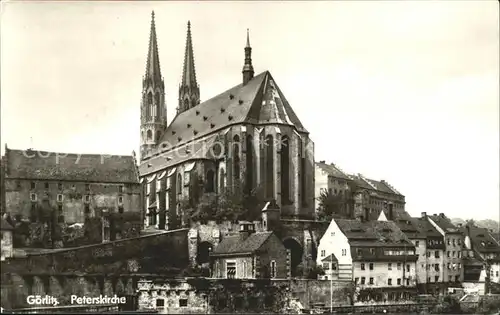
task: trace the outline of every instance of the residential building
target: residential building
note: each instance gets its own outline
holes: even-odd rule
[[[393,221],[371,221],[335,219],[330,224],[320,241],[318,248],[317,264],[322,264],[324,259],[332,254],[338,259],[338,279],[351,280],[358,286],[362,288],[387,287],[391,288],[406,287],[416,287],[416,265],[417,257],[415,251],[415,247]]]
[[[5,190],[2,190],[6,213],[17,220],[29,220],[36,223],[45,217],[53,216],[60,222],[71,224],[76,223],[84,223],[86,217],[100,216],[104,212],[113,212],[120,213],[132,211],[137,212],[141,211],[141,192],[135,156],[117,156],[93,154],[72,154],[57,152],[50,152],[31,150],[17,150],[9,149],[6,144],[2,165],[5,175],[4,182]]]
[[[464,226],[458,227],[464,236],[464,248],[471,255],[481,262],[482,262],[484,272],[489,272],[489,278],[491,282],[500,283],[500,245],[488,229],[478,227],[472,223],[469,223]]]
[[[1,251],[1,261],[3,261],[9,258],[13,257],[13,232],[14,228],[7,221],[7,220],[2,217],[0,217],[0,221],[1,243],[0,247]]]
[[[141,179],[145,185],[145,225],[160,229],[173,229],[186,225],[183,201],[194,203],[202,197],[216,196],[226,190],[233,191],[240,189],[250,192],[257,188],[261,189],[266,200],[275,200],[281,210],[281,217],[308,219],[314,219],[314,143],[278,86],[277,82],[268,70],[254,76],[251,54],[252,50],[248,33],[244,50],[244,61],[241,81],[222,93],[205,101],[200,100],[201,87],[196,79],[191,23],[188,27],[183,70],[179,91],[179,101],[176,117],[167,125],[164,82],[161,74],[154,14],[150,30],[150,37],[145,74],[142,84],[141,121],[140,127],[141,153],[139,170]]]
[[[443,284],[444,278],[444,271],[445,247],[444,238],[438,230],[428,220],[426,212],[423,212],[419,218],[412,218],[412,222],[417,228],[421,234],[425,235],[425,251],[422,253],[422,244],[418,243],[421,247],[419,251],[420,253],[418,263],[419,263],[418,274],[418,282],[420,291],[428,293],[443,292],[447,289]]]
[[[213,278],[235,278],[239,279],[252,278],[286,279],[290,277],[290,260],[289,253],[279,238],[272,231],[256,232],[254,224],[250,222],[240,222],[240,230],[237,235],[226,236],[222,240],[215,248],[210,255],[212,262],[212,274]]]
[[[444,271],[443,276],[443,282],[452,283],[458,283],[463,281],[462,249],[462,242],[463,236],[459,229],[452,223],[450,219],[445,216],[443,212],[439,214],[435,214],[427,217],[429,221],[440,233],[444,237],[445,247],[445,254],[443,262],[443,267]]]
[[[321,260],[321,266],[325,274],[320,276],[321,279],[326,280],[338,280],[339,275],[338,260],[335,255],[333,253],[322,259]]]
[[[325,161],[321,161],[315,164],[315,209],[317,210],[319,205],[318,200],[322,192],[326,192],[343,197],[346,203],[347,209],[346,213],[339,214],[341,218],[350,219],[356,219],[354,212],[357,212],[356,208],[361,209],[366,220],[377,220],[381,211],[390,205],[394,212],[404,212],[405,202],[405,197],[392,186],[384,180],[379,181],[367,178],[360,174],[348,174],[343,171],[336,165],[332,163],[328,165]]]

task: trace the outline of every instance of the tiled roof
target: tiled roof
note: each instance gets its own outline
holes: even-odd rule
[[[323,259],[320,261],[325,262],[336,262],[338,261],[335,255],[333,253]]]
[[[398,227],[393,221],[368,221],[362,222],[358,220],[354,220],[336,219],[335,221],[339,227],[346,236],[352,246],[390,246],[394,247],[413,246],[408,238]]]
[[[212,154],[213,152],[212,147],[215,142],[222,135],[216,133],[181,146],[169,151],[164,152],[145,161],[139,166],[139,172],[141,176],[148,175],[173,166],[189,161],[196,160],[211,159],[213,158]]]
[[[116,156],[101,154],[74,154],[27,150],[27,151],[6,149],[4,162],[6,163],[7,171],[6,178],[18,179],[73,180],[92,182],[125,183],[138,183],[138,175],[134,157],[132,156]]]
[[[275,123],[295,126],[299,132],[307,132],[287,101],[269,72],[265,71],[255,77],[246,84],[240,84],[196,106],[178,114],[168,127],[160,143],[168,145],[162,149],[170,151],[174,147],[182,145],[226,129],[230,126],[247,123],[254,124],[264,124]],[[148,158],[143,162],[148,164]]]
[[[392,194],[401,195],[401,193],[400,193],[391,186],[385,181],[384,180],[380,181],[378,181],[371,179],[365,177],[359,174],[357,175],[352,174],[348,176],[362,189],[374,190],[378,191]]]
[[[459,231],[457,227],[451,222],[451,220],[442,213],[441,214],[437,214],[429,216],[441,229],[447,233],[458,233]]]
[[[2,217],[1,219],[0,217],[0,230],[14,230],[14,229],[7,221],[7,220]]]
[[[248,253],[252,253],[258,250],[272,234],[272,232],[257,232],[250,235],[242,242],[239,235],[229,236],[224,238],[210,255],[221,256],[229,254]]]
[[[324,172],[331,176],[336,177],[334,178],[339,178],[347,180],[351,180],[347,175],[336,166],[332,163],[333,164],[327,164],[323,162],[317,162],[316,165]]]
[[[416,226],[420,233],[424,234],[429,237],[440,237],[442,236],[436,228],[426,219],[418,217],[415,217],[411,218],[412,223]]]
[[[500,253],[500,246],[496,240],[486,228],[481,228],[474,225],[469,225],[469,231],[467,231],[467,226],[461,227],[459,231],[465,234],[469,233],[472,245],[472,249],[478,252],[483,253]]]
[[[395,217],[396,217],[394,221],[399,228],[411,239],[426,239],[426,233],[421,229],[420,229],[416,218],[412,218],[406,211],[404,213],[396,212],[394,213]]]

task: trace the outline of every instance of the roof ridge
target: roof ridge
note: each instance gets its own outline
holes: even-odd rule
[[[28,152],[40,152],[54,154],[58,154],[62,156],[60,157],[77,156],[95,157],[102,156],[122,157],[125,158],[133,158],[133,155],[121,155],[102,153],[73,153],[52,151],[42,150],[28,149],[24,150],[20,149],[13,149],[9,148],[9,153],[12,152],[21,152],[19,153]],[[27,158],[29,158],[28,155]]]

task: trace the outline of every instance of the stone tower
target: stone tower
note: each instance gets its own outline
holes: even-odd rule
[[[149,150],[156,148],[161,140],[166,129],[167,123],[167,118],[165,102],[165,90],[164,81],[160,69],[158,50],[157,38],[155,26],[154,12],[152,12],[150,35],[146,69],[143,79],[143,84],[141,106],[141,121],[140,128],[141,136],[140,158],[142,160]]]
[[[199,85],[197,84],[195,68],[194,57],[191,34],[191,26],[189,20],[188,23],[187,36],[186,43],[184,61],[182,76],[182,80],[179,89],[179,105],[177,109],[177,113],[179,114],[191,108],[200,104],[200,92]]]

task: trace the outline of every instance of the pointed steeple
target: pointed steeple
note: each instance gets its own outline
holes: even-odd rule
[[[152,12],[150,34],[148,53],[147,59],[146,72],[145,77],[154,80],[161,80],[161,75],[159,59],[158,52],[158,48],[156,31],[155,24],[155,15],[153,10]]]
[[[193,51],[191,33],[191,28],[190,21],[188,21],[188,26],[186,44],[185,49],[184,64],[182,78],[182,85],[186,86],[190,85],[197,86]]]
[[[183,67],[182,78],[181,84],[179,88],[179,102],[178,113],[185,111],[199,104],[200,102],[200,93],[199,88],[196,77],[193,48],[191,32],[191,24],[188,20],[187,29],[187,34]]]
[[[252,49],[250,45],[249,34],[249,29],[247,29],[247,41],[245,49],[245,61],[242,72],[243,74],[243,85],[247,84],[253,77],[254,75],[254,71],[252,63],[251,54]]]

